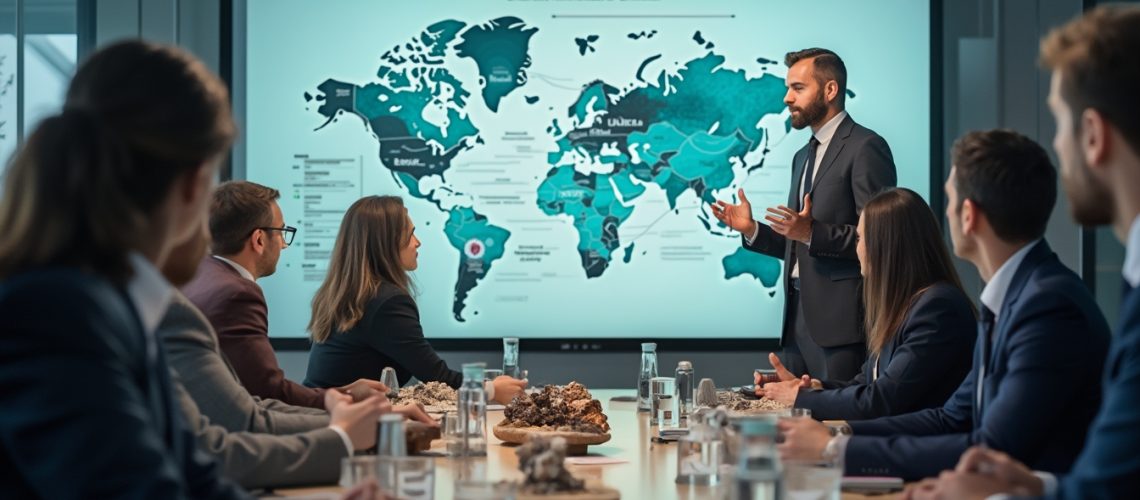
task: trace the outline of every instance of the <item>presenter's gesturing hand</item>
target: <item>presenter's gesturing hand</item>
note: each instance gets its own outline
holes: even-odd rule
[[[747,237],[751,237],[756,231],[758,223],[752,217],[752,210],[751,205],[744,193],[743,188],[738,191],[739,204],[730,204],[723,201],[717,201],[711,205],[712,213],[720,222],[741,233]]]
[[[812,205],[810,194],[805,194],[802,211],[797,212],[788,207],[781,205],[777,207],[767,209],[768,213],[764,218],[775,232],[793,240],[808,244],[810,240],[813,219],[810,214]]]

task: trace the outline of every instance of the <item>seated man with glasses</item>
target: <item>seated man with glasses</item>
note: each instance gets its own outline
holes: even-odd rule
[[[279,400],[292,405],[324,409],[324,390],[310,388],[287,379],[278,364],[268,336],[268,313],[266,300],[256,280],[274,273],[282,250],[292,243],[297,228],[285,225],[282,211],[277,202],[280,194],[278,190],[247,181],[232,181],[221,184],[214,193],[210,204],[209,228],[213,238],[211,254],[204,258],[194,279],[182,288],[183,293],[207,318],[216,331],[221,351],[235,370],[242,384],[252,395]],[[380,388],[379,383],[361,380],[356,384]]]

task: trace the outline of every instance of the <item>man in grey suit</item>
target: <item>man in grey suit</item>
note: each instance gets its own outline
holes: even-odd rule
[[[180,292],[175,291],[170,305],[157,330],[156,336],[161,339],[172,373],[172,385],[181,408],[196,437],[198,447],[215,458],[221,466],[223,475],[246,488],[266,488],[335,482],[338,476],[340,459],[374,446],[376,441],[376,422],[381,413],[398,412],[434,424],[418,407],[393,408],[384,395],[385,389],[376,392],[367,383],[352,391],[362,396],[354,403],[354,396],[338,390],[327,391],[324,397],[327,411],[289,405],[276,400],[256,398],[248,393],[219,349],[216,335],[204,315]],[[208,232],[204,227],[198,236],[174,249],[162,272],[171,283],[182,284],[192,278],[209,242]]]
[[[717,219],[742,234],[745,248],[784,260],[786,296],[782,339],[784,364],[795,374],[808,374],[817,379],[848,380],[858,374],[866,355],[862,310],[860,266],[856,254],[856,228],[863,205],[882,189],[896,185],[896,171],[890,150],[884,139],[871,130],[857,124],[845,111],[847,70],[840,57],[828,49],[812,48],[786,54],[787,73],[785,102],[790,111],[794,129],[812,128],[812,138],[794,157],[788,205],[769,208],[763,225],[753,219],[751,206],[742,189],[738,191],[739,205],[716,201],[712,210]]]

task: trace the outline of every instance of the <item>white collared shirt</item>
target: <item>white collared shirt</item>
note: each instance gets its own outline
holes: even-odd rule
[[[1140,216],[1137,216],[1132,223],[1127,237],[1124,264],[1122,270],[1123,276],[1130,286],[1135,287],[1140,286]]]
[[[255,278],[250,271],[233,261],[218,255],[213,255],[212,257],[223,262],[227,264],[236,270],[241,276],[250,281],[256,282]]]
[[[148,360],[152,362],[157,358],[158,343],[155,337],[157,329],[168,309],[174,293],[173,288],[154,265],[147,259],[137,252],[133,252],[128,255],[128,259],[133,271],[133,276],[127,286],[127,293],[139,316],[144,330]]]
[[[998,269],[986,284],[981,293],[980,299],[984,306],[994,314],[995,325],[1000,314],[1002,306],[1013,278],[1021,263],[1032,248],[1042,241],[1040,237],[1022,247],[1016,252],[1004,263]]]
[[[811,173],[814,186],[814,180],[818,172],[820,163],[824,157],[825,153],[837,130],[839,125],[848,115],[846,111],[842,111],[821,127],[813,136],[820,143],[817,147],[815,157],[811,159],[813,167]],[[806,173],[801,177],[797,192],[798,199],[802,200],[805,194],[803,190],[807,177]],[[792,278],[799,278],[799,261],[794,264],[791,274]],[[758,225],[757,230],[751,236],[747,238],[747,242],[750,244],[754,241],[759,231]]]

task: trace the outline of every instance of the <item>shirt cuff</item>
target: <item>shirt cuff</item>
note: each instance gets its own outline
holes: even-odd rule
[[[838,434],[829,440],[824,450],[823,455],[824,458],[829,459],[842,458],[846,462],[846,451],[851,435],[845,434]]]
[[[484,389],[486,396],[486,401],[493,401],[495,394],[495,389],[492,381],[489,380],[484,382]]]
[[[1043,489],[1043,496],[1053,496],[1057,493],[1058,485],[1058,481],[1056,476],[1050,473],[1042,471],[1034,471],[1033,473],[1042,481]]]
[[[754,241],[758,235],[759,231],[759,224],[758,222],[755,231],[750,235],[752,236],[745,236],[745,240],[748,245],[752,245]]]
[[[352,457],[354,453],[354,448],[352,442],[347,433],[343,428],[338,425],[329,425],[330,430],[331,429],[339,435],[347,451],[347,456]]]

